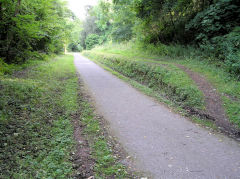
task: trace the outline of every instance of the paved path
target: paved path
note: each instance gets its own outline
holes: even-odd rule
[[[240,178],[240,144],[219,134],[215,135],[184,118],[179,115],[172,112],[167,108],[141,93],[132,87],[98,66],[86,58],[75,53],[75,64],[83,80],[96,102],[98,109],[109,122],[112,130],[128,153],[132,156],[136,158],[135,162],[138,169],[150,173],[155,179],[234,179]]]

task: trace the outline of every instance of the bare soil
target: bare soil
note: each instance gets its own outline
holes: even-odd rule
[[[225,113],[222,102],[220,94],[217,91],[204,77],[197,73],[192,71],[184,66],[179,64],[175,65],[180,68],[188,74],[196,84],[198,87],[203,93],[205,98],[206,110],[200,112],[207,116],[212,120],[214,120],[219,128],[223,131],[230,134],[231,135],[237,136],[239,135],[239,131],[230,123]]]
[[[73,177],[75,179],[79,179],[94,178],[94,169],[95,161],[92,157],[91,155],[91,151],[87,137],[83,132],[85,126],[83,126],[80,120],[81,113],[81,109],[78,110],[80,111],[78,111],[72,116],[74,120],[73,119],[74,133],[74,137],[76,144],[76,150],[72,153],[72,157],[73,167],[76,172],[75,173]],[[78,92],[78,101],[80,101],[83,95],[81,91],[81,84],[79,80],[79,84],[80,88]]]
[[[94,167],[95,162],[93,158],[91,156],[91,151],[87,140],[82,131],[83,131],[84,125],[83,127],[78,119],[77,119],[79,115],[77,113],[74,122],[73,120],[74,130],[74,138],[77,144],[76,145],[76,150],[73,154],[72,158],[73,162],[73,168],[77,171],[74,177],[74,178],[79,179],[83,179],[88,178],[94,175],[93,169]]]

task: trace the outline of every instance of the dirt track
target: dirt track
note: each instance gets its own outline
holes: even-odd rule
[[[75,53],[75,64],[81,76],[93,97],[96,102],[97,109],[110,124],[111,132],[115,135],[126,150],[135,160],[135,164],[137,169],[151,174],[153,178],[161,178],[165,179],[180,178],[203,179],[228,178],[240,178],[240,144],[220,134],[215,135],[184,118],[177,114],[173,113],[169,109],[146,96],[119,79],[104,70],[89,60]]]

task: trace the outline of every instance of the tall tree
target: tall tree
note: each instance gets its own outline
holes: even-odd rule
[[[33,57],[40,56],[44,53],[57,53],[63,50],[63,46],[64,40],[67,36],[68,31],[65,30],[70,13],[70,11],[66,8],[66,4],[60,0],[11,0],[13,1],[5,0],[0,0],[0,16],[1,20],[0,25],[0,58],[3,58],[5,62],[10,63],[16,63],[21,62]]]

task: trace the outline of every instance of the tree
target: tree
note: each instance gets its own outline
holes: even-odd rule
[[[11,0],[13,1],[5,0],[1,0],[0,7],[0,16],[1,20],[0,25],[0,58],[3,58],[5,62],[10,63],[17,63],[25,61],[30,58],[33,58],[40,55],[44,53],[58,53],[63,50],[63,46],[65,41],[68,36],[69,31],[65,30],[67,24],[67,20],[70,15],[70,11],[66,8],[66,4],[59,0]]]
[[[81,44],[81,33],[83,30],[83,24],[74,14],[72,18],[70,22],[69,20],[69,27],[71,32],[70,33],[67,44],[68,44],[68,50],[70,51],[77,52],[81,52],[83,48]]]
[[[95,34],[89,34],[86,39],[85,41],[86,47],[87,50],[91,50],[94,46],[98,45],[99,43],[100,38],[99,35]]]
[[[128,0],[118,1],[115,0],[112,8],[113,10],[112,17],[113,15],[112,30],[112,36],[113,40],[119,42],[123,41],[127,41],[131,39],[133,35],[133,31],[132,29],[135,23],[136,18],[135,17],[135,13],[131,10],[132,4],[132,0]]]

